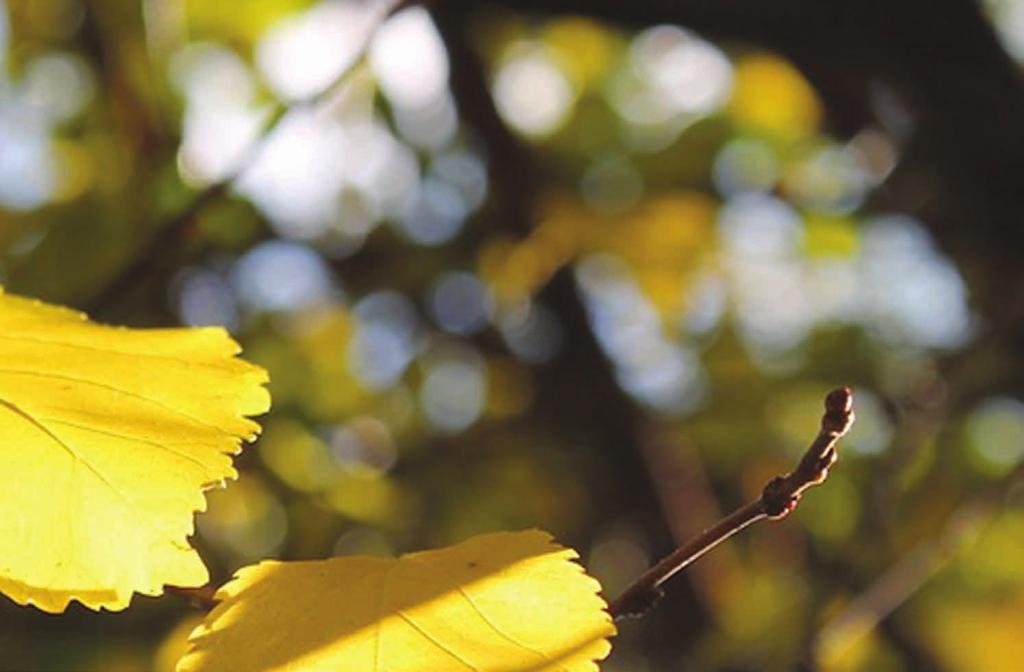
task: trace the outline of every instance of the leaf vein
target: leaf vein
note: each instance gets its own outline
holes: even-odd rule
[[[58,424],[114,438],[119,438],[129,441],[141,443],[162,449],[169,453],[191,462],[204,470],[209,469],[209,466],[192,456],[174,449],[167,445],[141,437],[130,435],[124,433],[100,429],[60,419],[52,418],[40,418],[40,421],[51,424]]]
[[[33,426],[65,450],[75,461],[80,462],[99,480],[105,485],[127,505],[129,509],[134,511],[131,500],[127,497],[101,472],[91,463],[83,457],[68,443],[29,413],[12,402],[0,399],[0,404]]]
[[[534,648],[507,633],[491,620],[481,608],[477,605],[475,601],[461,585],[457,585],[457,590],[464,598],[481,619],[500,637],[514,645],[539,656],[548,662],[556,664],[560,670],[569,670],[565,666],[557,663],[555,659],[543,651]]]
[[[446,646],[416,622],[403,611],[399,609],[396,612],[399,617],[435,646],[466,667],[475,672],[481,672],[480,669],[460,656],[454,651]]]
[[[382,645],[382,625],[384,617],[383,613],[386,590],[388,586],[388,579],[394,566],[385,570],[381,576],[381,585],[378,598],[376,626],[374,637],[374,659],[373,672],[380,672],[380,661]]]
[[[222,428],[205,422],[181,410],[168,405],[158,400],[139,393],[121,389],[114,386],[82,378],[49,372],[45,372],[11,369],[4,368],[0,370],[0,374],[17,375],[69,381],[110,391],[125,396],[149,403],[169,412],[191,421],[196,424],[230,436],[231,434]]]
[[[213,363],[201,361],[193,361],[185,358],[166,355],[159,355],[148,353],[105,348],[89,345],[29,336],[22,334],[5,334],[0,336],[1,340],[24,342],[50,346],[56,346],[101,353],[176,362],[189,368],[200,367],[221,370],[221,367]]]

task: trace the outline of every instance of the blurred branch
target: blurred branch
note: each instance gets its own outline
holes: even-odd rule
[[[828,621],[815,638],[815,652],[818,657],[839,655],[861,637],[877,627],[888,628],[888,623],[900,606],[919,590],[977,536],[983,526],[999,512],[999,501],[1004,501],[1024,477],[1024,466],[1019,466],[1008,475],[960,505],[949,515],[938,538],[922,541],[907,552],[849,603],[844,610]]]
[[[592,515],[596,525],[606,525],[610,518],[628,516],[657,549],[671,549],[674,545],[652,483],[652,475],[641,458],[637,428],[647,424],[647,419],[617,382],[613,364],[597,342],[570,268],[561,268],[540,291],[537,300],[551,308],[560,317],[565,343],[572,343],[548,366],[540,368],[537,388],[542,394],[534,405],[535,413],[551,415],[538,421],[564,429],[583,450],[592,450],[592,463],[604,471],[596,475],[606,487],[615,489],[613,496],[591,487]],[[525,238],[533,230],[543,171],[528,148],[504,123],[497,110],[487,81],[485,65],[467,40],[470,13],[439,0],[429,6],[449,54],[451,85],[459,115],[477,135],[487,155],[491,208],[485,217],[498,231]],[[664,625],[677,632],[679,622],[693,619],[693,603],[678,601]],[[660,643],[661,654],[682,655],[686,641],[674,635],[668,644]],[[582,473],[579,478],[596,482],[595,475]]]
[[[827,478],[829,468],[837,459],[836,442],[849,429],[854,419],[852,408],[852,391],[848,388],[838,388],[827,395],[820,430],[802,459],[791,473],[774,478],[764,487],[761,497],[735,511],[662,560],[640,577],[617,599],[609,605],[609,613],[615,618],[631,615],[641,615],[650,609],[662,595],[661,586],[671,577],[720,543],[746,527],[762,519],[781,519],[795,509],[803,492],[810,487],[821,483]]]
[[[699,534],[709,522],[723,518],[723,513],[703,466],[701,457],[680,431],[666,423],[651,423],[649,430],[642,433],[639,447],[676,545],[680,545]],[[695,565],[689,574],[695,593],[705,608],[714,611],[721,607],[721,592],[715,590],[714,586],[731,585],[741,572],[738,557],[724,546],[718,553],[715,562]]]
[[[600,464],[614,474],[616,498],[594,497],[593,518],[603,522],[626,509],[644,519],[645,532],[661,547],[670,548],[673,544],[654,492],[648,471],[639,456],[636,427],[644,421],[643,416],[617,382],[614,369],[594,335],[569,267],[560,269],[540,291],[537,300],[550,307],[560,320],[565,343],[572,343],[551,365],[538,371],[542,377],[537,386],[544,395],[535,402],[535,412],[554,416],[545,420],[553,426],[582,429],[601,456]],[[490,209],[485,215],[486,221],[495,225],[495,231],[523,238],[531,233],[536,217],[544,172],[527,145],[504,124],[491,95],[484,62],[468,40],[471,14],[440,0],[428,5],[449,54],[451,87],[459,114],[469,129],[476,133],[486,155],[490,194]]]
[[[616,381],[614,370],[594,336],[570,271],[562,268],[540,291],[539,301],[551,307],[561,320],[565,342],[574,344],[539,374],[544,377],[537,386],[545,396],[535,403],[536,412],[555,415],[546,421],[557,427],[579,427],[594,434],[595,450],[601,450],[601,464],[614,472],[617,486],[621,488],[616,504],[652,518],[648,532],[667,548],[672,542],[660,514],[647,471],[633,448],[636,443],[635,428],[638,422],[638,410]],[[468,40],[471,14],[440,0],[428,5],[449,54],[451,86],[458,113],[482,145],[486,155],[490,194],[490,209],[485,215],[486,221],[494,223],[496,231],[520,237],[529,235],[534,226],[544,172],[527,146],[503,122],[491,94],[483,61]],[[619,511],[601,510],[599,505],[594,511],[595,518],[604,521]],[[597,496],[594,504],[612,507],[611,501]]]
[[[154,232],[138,250],[130,263],[121,269],[85,307],[87,312],[96,313],[115,300],[125,291],[137,285],[157,258],[172,245],[205,207],[227,193],[231,185],[253,162],[261,152],[267,139],[274,133],[287,113],[293,109],[320,106],[347,81],[349,76],[361,62],[366,50],[377,28],[389,17],[414,3],[410,0],[378,0],[373,3],[376,13],[372,25],[363,36],[363,41],[351,63],[342,68],[332,81],[315,95],[288,103],[277,102],[258,133],[229,172],[219,180],[196,192],[188,204],[177,214],[156,226]]]
[[[490,214],[498,220],[501,230],[519,236],[527,236],[532,229],[539,187],[539,169],[526,146],[507,128],[494,103],[487,80],[484,63],[466,39],[466,12],[452,9],[446,2],[438,1],[429,7],[448,52],[450,67],[450,85],[460,114],[482,143],[486,154],[489,177],[494,202],[494,212]]]
[[[882,458],[876,476],[871,479],[869,505],[871,533],[899,547],[897,519],[891,514],[900,497],[900,486],[919,462],[921,450],[934,444],[937,458],[919,478],[928,479],[954,457],[947,452],[954,444],[953,435],[958,425],[977,403],[993,395],[1012,394],[1019,397],[1024,391],[1024,385],[1013,377],[1021,375],[1019,367],[1007,365],[1014,358],[1014,346],[1002,336],[990,331],[961,349],[935,358],[935,367],[919,371],[903,383],[903,392],[900,396],[884,398],[892,422],[897,428],[890,448]]]

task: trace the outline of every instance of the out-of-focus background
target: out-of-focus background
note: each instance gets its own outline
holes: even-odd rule
[[[791,519],[750,529],[679,576],[653,615],[623,624],[606,671],[745,670],[1012,670],[1024,661],[1024,329],[1024,0],[870,3],[508,0],[492,4],[437,0],[423,6],[355,0],[102,0],[0,0],[0,281],[8,290],[86,309],[99,320],[136,326],[223,324],[270,373],[274,405],[261,440],[240,457],[241,480],[211,494],[194,539],[218,584],[254,560],[396,553],[444,545],[484,531],[543,527],[578,551],[612,597],[651,563],[790,467],[816,432],[824,392],[838,384],[855,386],[857,422],[826,485],[810,492]],[[179,597],[137,598],[123,614],[95,614],[75,605],[62,617],[0,604],[0,669],[170,671],[200,613]]]

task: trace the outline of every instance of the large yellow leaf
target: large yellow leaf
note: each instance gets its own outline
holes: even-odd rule
[[[552,543],[550,535],[537,531],[483,535],[444,549],[410,554],[400,558],[346,557],[307,562],[265,562],[244,568],[217,593],[222,601],[192,635],[192,650],[179,663],[177,672],[245,671],[420,672],[471,671],[488,672],[593,671],[610,650],[607,638],[616,633],[602,599],[596,594],[601,586],[572,561],[577,553]]]
[[[186,539],[193,533],[193,512],[206,508],[202,491],[237,476],[229,456],[238,452],[241,437],[252,441],[260,427],[244,416],[265,412],[269,406],[264,370],[234,358],[240,347],[219,328],[133,330],[92,324],[81,313],[6,294],[0,293],[0,590],[20,604],[31,603],[46,611],[61,612],[73,598],[92,608],[123,609],[134,592],[157,596],[165,585],[196,586],[208,581],[207,570]]]

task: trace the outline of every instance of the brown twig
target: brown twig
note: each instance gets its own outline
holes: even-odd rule
[[[709,522],[718,520],[724,516],[719,500],[713,491],[701,458],[682,432],[663,425],[657,421],[649,421],[638,429],[640,455],[644,462],[676,546],[681,545],[700,533]],[[703,610],[714,611],[720,608],[723,594],[714,587],[734,580],[742,571],[735,553],[723,546],[718,552],[713,563],[694,564],[688,571],[690,583]]]
[[[663,594],[662,586],[668,579],[722,542],[746,527],[762,519],[781,519],[795,509],[803,492],[809,487],[822,483],[827,476],[829,467],[837,460],[836,442],[850,427],[854,419],[852,408],[852,391],[844,386],[830,392],[825,399],[825,408],[820,431],[793,472],[773,479],[763,489],[761,497],[735,511],[666,557],[641,576],[618,598],[609,605],[609,612],[615,619],[630,615],[641,615],[650,609]]]

